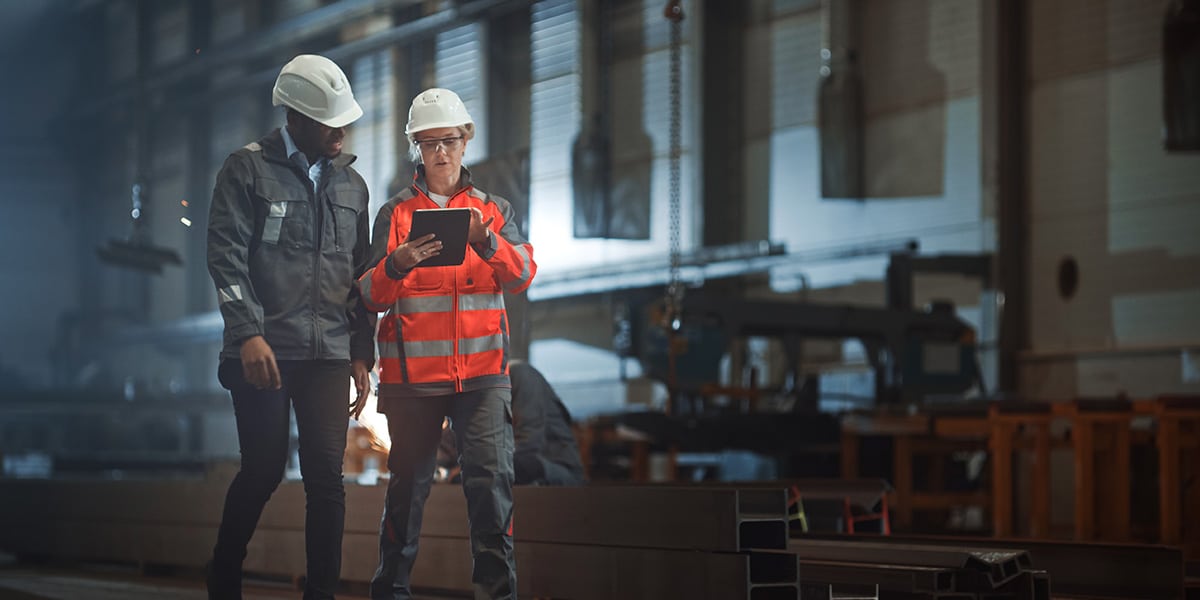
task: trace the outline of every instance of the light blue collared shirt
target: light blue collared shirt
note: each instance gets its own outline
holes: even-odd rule
[[[314,164],[310,165],[307,156],[301,151],[297,147],[286,125],[280,128],[285,146],[285,150],[290,160],[296,163],[307,171],[309,178],[312,182],[314,193],[316,192],[321,177],[325,168],[330,164],[330,159],[323,157]]]

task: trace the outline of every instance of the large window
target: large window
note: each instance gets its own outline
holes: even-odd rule
[[[863,90],[863,174],[866,197],[860,200],[825,199],[820,192],[820,147],[815,100],[820,79],[821,8],[814,2],[755,0],[757,13],[747,36],[746,68],[763,92],[746,96],[748,186],[765,187],[770,199],[770,238],[785,243],[790,253],[819,253],[836,248],[856,257],[817,263],[795,263],[772,270],[772,288],[790,292],[805,286],[822,288],[881,278],[887,262],[886,252],[875,250],[917,240],[923,253],[986,251],[990,225],[981,219],[978,76],[979,2],[860,3],[853,19],[859,24],[856,45]]]
[[[538,253],[537,258],[542,271],[554,268],[555,256],[570,252],[571,210],[571,148],[579,129],[581,110],[579,16],[575,0],[545,0],[534,4],[532,12],[531,39],[532,73],[531,98],[531,135],[530,234],[535,246],[555,246],[555,252]]]
[[[321,0],[277,0],[274,4],[274,21],[282,21],[319,8],[322,4]]]
[[[107,66],[108,83],[115,83],[129,79],[136,75],[138,35],[136,6],[129,2],[111,2],[104,7],[106,49],[104,48],[106,59],[103,63]]]
[[[436,80],[438,86],[452,90],[462,99],[476,125],[476,137],[469,143],[463,164],[470,165],[486,159],[488,142],[486,82],[487,65],[484,54],[485,42],[483,38],[485,29],[481,23],[472,23],[438,34],[436,42]]]
[[[361,57],[354,61],[350,75],[352,87],[356,98],[363,110],[363,116],[350,127],[352,138],[348,147],[349,152],[356,154],[358,159],[353,166],[365,179],[370,195],[370,210],[372,226],[376,212],[387,200],[388,185],[396,175],[398,164],[394,106],[393,63],[391,50],[385,49]]]
[[[583,120],[582,55],[583,21],[579,3],[573,0],[544,0],[534,4],[532,30],[533,80],[531,94],[531,238],[537,249],[540,272],[552,276],[578,267],[599,266],[636,259],[666,259],[668,248],[669,63],[668,22],[662,17],[662,3],[656,0],[624,0],[613,2],[611,17],[615,42],[611,70],[609,112],[612,124],[614,191],[617,195],[645,194],[641,207],[632,201],[625,207],[643,211],[645,239],[576,238],[572,182],[572,152]],[[690,39],[695,18],[684,22],[682,57],[682,224],[682,243],[685,250],[693,245],[697,228],[693,179],[695,94]]]
[[[215,46],[223,42],[236,39],[244,34],[247,28],[245,4],[240,0],[213,0],[212,9],[211,42]]]
[[[151,24],[151,59],[155,69],[178,61],[185,56],[189,42],[188,27],[190,18],[187,5],[182,2],[176,0],[171,2],[157,2],[152,5],[154,9]]]

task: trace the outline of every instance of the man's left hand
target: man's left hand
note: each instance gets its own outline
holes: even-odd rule
[[[356,359],[352,361],[352,375],[357,393],[356,399],[350,406],[350,416],[357,420],[360,416],[365,407],[370,384],[370,371],[365,360]]]

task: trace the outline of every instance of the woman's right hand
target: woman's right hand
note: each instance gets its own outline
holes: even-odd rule
[[[442,242],[435,239],[435,235],[431,233],[406,242],[396,247],[389,256],[394,269],[398,271],[408,271],[424,260],[439,255],[442,248]]]

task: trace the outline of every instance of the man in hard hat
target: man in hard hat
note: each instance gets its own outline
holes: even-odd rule
[[[374,355],[372,336],[375,316],[364,309],[355,282],[370,264],[368,192],[363,178],[349,166],[356,158],[342,151],[345,128],[363,114],[341,69],[328,58],[300,54],[282,68],[273,91],[273,105],[286,107],[286,125],[230,154],[216,178],[208,229],[208,268],[216,286],[225,329],[218,376],[233,398],[242,463],[229,489],[208,575],[209,598],[241,598],[241,570],[247,547],[266,502],[282,479],[289,451],[289,410],[295,410],[301,471],[306,495],[305,540],[307,559],[304,599],[332,599],[339,580],[345,507],[342,471],[348,413],[357,415],[365,402]],[[351,403],[347,384],[352,378],[358,394]]]
[[[358,280],[368,309],[386,313],[379,326],[380,365],[379,408],[387,417],[392,444],[388,460],[390,475],[381,529],[380,563],[371,584],[372,599],[411,599],[410,575],[416,556],[424,503],[432,483],[443,418],[449,416],[457,438],[470,526],[475,598],[516,598],[516,570],[510,526],[512,514],[513,447],[509,366],[509,329],[503,294],[526,290],[536,273],[532,247],[519,232],[510,202],[476,188],[461,161],[476,128],[460,98],[450,90],[435,88],[420,93],[411,104],[406,131],[417,167],[413,184],[389,200],[379,211],[374,226],[373,255],[382,258]],[[443,243],[429,235],[407,240],[415,209],[471,208],[466,258],[459,266],[420,266],[421,262],[439,254]]]

